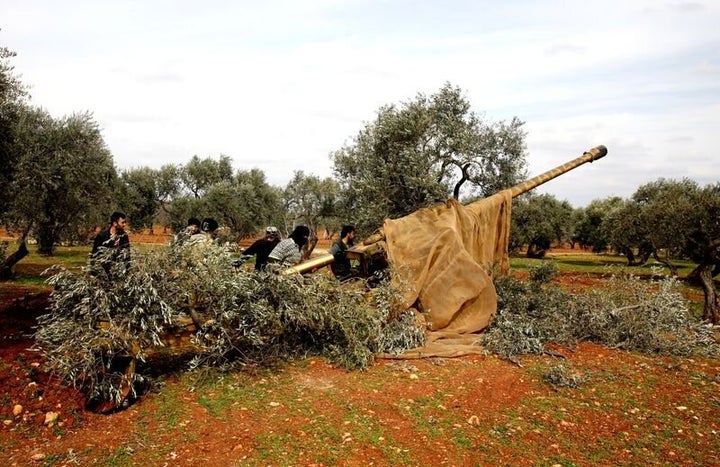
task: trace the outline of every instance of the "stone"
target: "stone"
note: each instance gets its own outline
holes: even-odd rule
[[[57,419],[59,414],[56,412],[47,412],[45,415],[45,419],[44,424],[47,425],[53,424]]]

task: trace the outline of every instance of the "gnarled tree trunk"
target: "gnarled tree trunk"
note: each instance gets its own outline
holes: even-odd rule
[[[541,247],[535,244],[529,244],[527,250],[526,254],[527,258],[540,259],[544,258],[547,252],[547,249]]]
[[[699,267],[698,277],[703,288],[705,297],[703,312],[703,320],[707,321],[713,324],[720,324],[720,298],[714,283],[712,274],[714,265],[711,263],[703,263]]]
[[[671,275],[675,277],[677,276],[677,266],[668,259],[663,259],[658,255],[657,250],[654,250],[652,254],[652,255],[655,260],[669,268]]]
[[[688,274],[686,278],[688,282],[692,284],[701,285],[700,272],[704,266],[703,262],[697,266]],[[720,274],[720,259],[715,259],[712,264],[711,271],[711,277],[713,278]]]
[[[0,264],[0,280],[4,280],[8,279],[12,277],[13,273],[12,269],[16,263],[23,259],[29,253],[24,239],[22,239],[18,248],[12,255],[8,256],[4,262]]]
[[[654,253],[653,249],[649,247],[645,247],[641,246],[638,250],[638,257],[635,257],[634,253],[632,248],[628,248],[625,252],[625,256],[627,257],[628,261],[628,266],[642,266],[646,264],[651,255]]]
[[[38,241],[38,253],[51,256],[54,252],[54,248],[57,238],[56,232],[57,228],[55,220],[51,219],[52,220],[40,222],[38,226],[38,233],[37,237]]]

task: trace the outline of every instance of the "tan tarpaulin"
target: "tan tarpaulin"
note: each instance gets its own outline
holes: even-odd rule
[[[410,286],[406,294],[406,304],[421,309],[428,325],[427,342],[425,347],[408,350],[401,358],[437,356],[453,356],[481,352],[481,348],[475,344],[479,339],[478,332],[487,327],[496,310],[497,296],[490,273],[493,269],[505,274],[509,270],[508,249],[510,227],[511,193],[507,190],[465,206],[452,199],[444,206],[422,209],[403,218],[385,221],[383,228],[387,244],[388,259],[402,281]]]

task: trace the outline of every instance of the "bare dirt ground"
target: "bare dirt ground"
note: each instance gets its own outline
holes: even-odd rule
[[[379,360],[366,372],[346,372],[315,358],[271,369],[252,368],[225,377],[222,384],[197,385],[186,374],[170,372],[157,378],[155,388],[126,410],[104,416],[84,410],[82,396],[43,370],[43,358],[31,349],[34,318],[45,307],[45,294],[3,287],[0,318],[3,334],[0,344],[0,461],[12,465],[378,465],[720,465],[720,363],[713,360],[654,357],[583,344],[573,349],[552,349],[568,358],[524,357],[521,367],[492,356],[418,360]],[[579,389],[555,387],[543,381],[543,371],[562,363],[589,381]]]
[[[170,371],[157,376],[152,390],[127,409],[107,416],[84,411],[82,396],[43,370],[43,357],[32,349],[35,318],[46,307],[47,289],[0,282],[0,462],[7,466],[44,465],[448,465],[720,465],[720,361],[661,357],[618,351],[583,342],[577,348],[553,348],[566,358],[543,356],[523,357],[517,365],[493,356],[474,356],[449,359],[379,360],[367,371],[346,372],[318,359],[308,359],[268,369],[253,368],[201,385],[186,374]],[[544,373],[561,364],[586,382],[577,388],[554,386],[544,381]],[[594,278],[566,275],[560,279],[568,286],[592,287]]]

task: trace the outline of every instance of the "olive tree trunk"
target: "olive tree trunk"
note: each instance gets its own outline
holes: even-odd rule
[[[713,276],[712,274],[714,265],[711,263],[704,263],[699,268],[698,277],[703,288],[705,298],[703,312],[703,320],[704,320],[713,324],[720,324],[720,298],[714,283]]]
[[[13,274],[13,266],[29,254],[26,244],[25,240],[23,239],[20,244],[17,250],[12,254],[6,258],[4,262],[0,263],[0,280],[5,280],[11,278]]]

